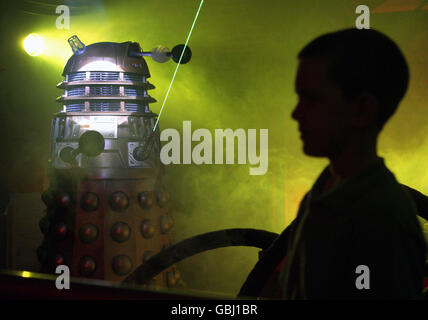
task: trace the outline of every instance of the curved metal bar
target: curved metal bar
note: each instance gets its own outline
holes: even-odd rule
[[[146,284],[155,276],[168,267],[186,258],[205,251],[224,247],[235,246],[247,246],[265,249],[278,237],[278,234],[262,230],[252,229],[226,229],[198,235],[182,241],[162,251],[154,256],[134,270],[135,271],[122,282],[125,283]]]

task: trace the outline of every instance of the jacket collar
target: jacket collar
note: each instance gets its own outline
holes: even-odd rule
[[[318,204],[330,207],[345,208],[360,198],[364,193],[373,188],[373,186],[377,184],[388,176],[394,176],[387,168],[384,163],[384,158],[379,157],[359,172],[341,182],[326,193],[320,195],[322,187],[331,174],[328,166],[324,169],[314,184],[310,192],[312,193],[311,199],[313,204]]]

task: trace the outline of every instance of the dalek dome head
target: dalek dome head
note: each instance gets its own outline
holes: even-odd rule
[[[74,53],[70,58],[66,64],[62,76],[75,72],[98,71],[129,72],[144,75],[147,79],[151,76],[146,62],[142,57],[137,55],[141,50],[139,43],[129,41],[121,43],[107,42],[100,42],[85,46],[75,35],[68,40]]]
[[[155,87],[146,80],[151,76],[146,63],[142,55],[141,49],[138,43],[129,41],[121,43],[107,42],[100,42],[85,46],[77,36],[72,36],[68,41],[74,53],[66,64],[63,73],[64,80],[58,84],[57,88],[64,90],[64,94],[57,98],[57,102],[63,104],[63,112],[82,112],[86,113],[97,112],[150,112],[148,104],[156,102],[147,92]]]

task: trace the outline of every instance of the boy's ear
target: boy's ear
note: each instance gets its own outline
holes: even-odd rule
[[[378,98],[371,93],[363,92],[356,97],[352,103],[352,125],[357,128],[361,128],[372,125],[376,120],[377,115],[380,107]]]

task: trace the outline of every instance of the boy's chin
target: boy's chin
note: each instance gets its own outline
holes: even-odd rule
[[[328,154],[325,150],[318,148],[313,147],[306,145],[303,146],[303,151],[305,155],[313,157],[327,157],[327,153]]]

